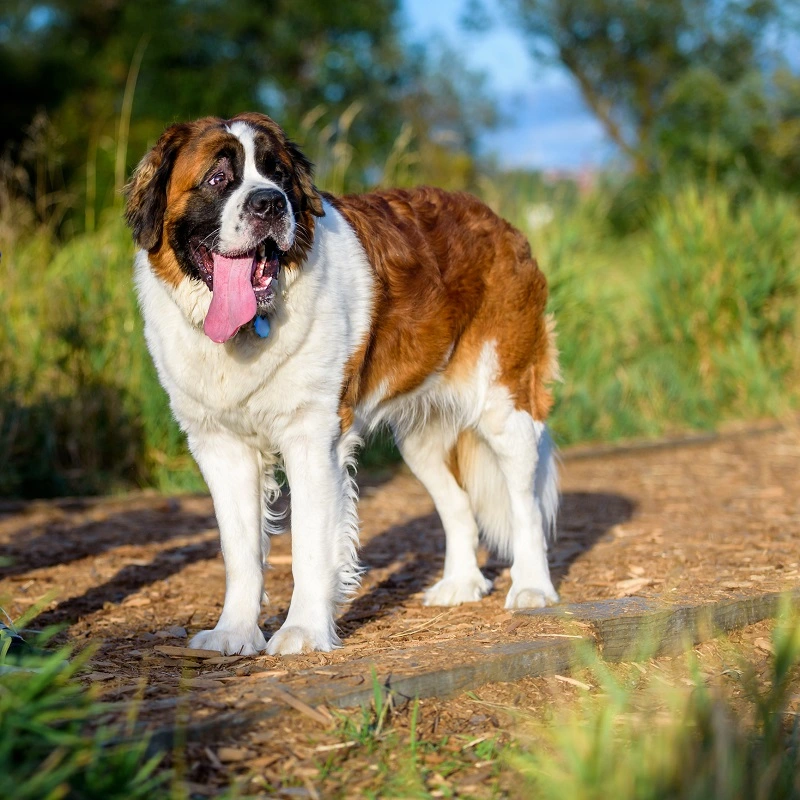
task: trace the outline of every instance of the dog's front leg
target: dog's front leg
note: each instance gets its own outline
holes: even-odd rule
[[[223,610],[215,629],[199,632],[191,641],[190,647],[217,650],[227,655],[237,654],[252,655],[266,649],[266,641],[257,623],[263,594],[262,542],[261,535],[261,479],[258,455],[252,448],[235,438],[224,434],[207,434],[200,437],[189,437],[190,448],[199,465],[211,493],[219,527],[226,574],[226,589]]]
[[[336,456],[335,445],[329,436],[304,431],[287,437],[283,451],[284,462],[290,488],[291,506],[292,568],[295,587],[286,621],[268,642],[268,653],[285,655],[313,651],[329,651],[340,645],[334,621],[343,569],[342,541],[346,502],[343,471]]]

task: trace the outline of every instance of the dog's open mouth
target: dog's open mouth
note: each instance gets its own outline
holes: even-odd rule
[[[270,237],[251,250],[243,253],[225,254],[217,253],[198,242],[191,247],[194,259],[203,280],[212,292],[212,301],[204,323],[204,331],[213,340],[220,343],[228,340],[244,325],[251,321],[260,309],[267,310],[276,293],[282,251]]]
[[[257,297],[265,294],[270,290],[273,280],[277,280],[280,267],[280,257],[282,252],[272,238],[268,238],[252,250],[238,254],[225,254],[227,258],[245,259],[249,261],[252,267],[251,278],[252,285]],[[202,278],[210,290],[214,291],[214,276],[215,268],[214,259],[223,255],[213,252],[203,244],[196,242],[191,247],[193,257]]]

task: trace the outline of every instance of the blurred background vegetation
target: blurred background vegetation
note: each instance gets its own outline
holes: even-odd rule
[[[262,110],[280,121],[317,164],[317,185],[336,192],[427,182],[476,193],[526,232],[551,285],[551,308],[557,316],[564,377],[552,422],[560,444],[714,427],[723,420],[782,415],[796,408],[800,394],[800,207],[800,74],[789,54],[800,33],[797,4],[775,0],[462,0],[459,25],[479,38],[500,18],[523,40],[536,63],[558,66],[570,76],[613,154],[589,172],[511,167],[480,143],[507,115],[483,74],[444,41],[414,42],[408,34],[405,4],[399,0],[138,0],[0,1],[0,495],[43,496],[105,492],[148,486],[170,491],[203,487],[147,356],[131,284],[132,245],[121,220],[121,187],[136,162],[169,122],[209,114],[229,116],[246,109]],[[373,449],[365,460],[373,464],[383,453]]]

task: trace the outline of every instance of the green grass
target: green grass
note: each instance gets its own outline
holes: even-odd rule
[[[689,184],[651,199],[647,218],[632,232],[621,237],[609,222],[610,204],[601,190],[581,200],[574,191],[544,191],[540,183],[501,182],[484,187],[486,198],[526,231],[551,287],[550,305],[557,318],[564,383],[556,389],[557,405],[551,421],[560,444],[656,435],[668,430],[712,427],[723,420],[779,415],[797,407],[800,390],[800,351],[795,344],[800,333],[800,213],[796,199],[758,191],[735,205],[722,190]],[[203,485],[170,412],[145,347],[131,283],[132,246],[118,212],[107,212],[97,230],[60,242],[47,231],[0,219],[3,241],[0,286],[0,495],[42,496],[107,492],[149,486],[168,491],[201,489]],[[367,466],[379,466],[397,455],[384,439],[364,455]],[[550,205],[553,221],[532,230],[530,209]]]
[[[0,629],[0,796],[7,800],[58,800],[62,798],[86,800],[135,800],[139,798],[166,798],[171,794],[165,786],[171,777],[168,771],[156,772],[161,757],[146,756],[147,741],[143,740],[132,744],[115,744],[116,738],[132,729],[107,723],[108,708],[99,702],[76,678],[87,664],[89,653],[77,654],[68,646],[45,656],[33,655],[14,657],[8,652],[11,637]]]
[[[688,648],[685,656],[644,662],[641,672],[630,664],[608,665],[592,654],[581,654],[586,667],[576,675],[593,688],[554,695],[549,704],[524,709],[487,703],[502,721],[478,737],[468,730],[455,733],[444,724],[433,734],[430,713],[423,719],[419,704],[386,694],[373,675],[374,701],[356,712],[336,712],[337,727],[323,736],[345,745],[319,756],[315,774],[287,772],[275,780],[238,771],[224,797],[251,797],[314,786],[320,796],[335,798],[531,797],[540,800],[787,800],[800,797],[800,729],[796,710],[800,675],[800,620],[787,603],[773,629],[767,667],[749,663],[732,642],[719,643],[717,660]],[[130,743],[132,721],[112,724],[110,710],[77,680],[89,657],[66,648],[43,657],[9,658],[0,632],[0,796],[14,800],[146,798],[183,800],[189,793],[177,772],[146,756],[146,741]],[[174,752],[176,764],[187,756]]]
[[[488,703],[494,713],[508,719],[493,733],[473,738],[468,732],[421,736],[418,702],[396,706],[377,686],[373,704],[353,713],[336,712],[340,722],[333,736],[348,746],[322,758],[311,781],[322,797],[424,798],[443,797],[527,797],[545,800],[785,800],[800,798],[800,730],[796,708],[800,661],[800,623],[787,604],[772,631],[772,654],[765,668],[745,660],[738,645],[723,640],[716,645],[722,670],[708,650],[700,656],[688,646],[685,655],[671,659],[645,660],[641,671],[630,664],[607,664],[593,653],[580,652],[586,667],[577,673],[588,689],[552,695],[549,704],[523,708]],[[305,784],[290,773],[264,788],[272,790]],[[652,652],[644,642],[640,652]]]
[[[139,485],[173,489],[201,489],[202,483],[184,445],[183,437],[174,422],[143,340],[142,325],[132,289],[132,248],[128,231],[117,215],[110,215],[96,233],[78,236],[61,246],[45,231],[9,243],[0,264],[0,305],[5,309],[0,326],[0,384],[4,388],[0,413],[0,494],[38,496],[108,492]]]
[[[609,203],[600,192],[558,213],[549,225],[529,231],[532,247],[550,280],[552,309],[556,316],[564,381],[557,391],[557,405],[552,420],[558,441],[564,444],[656,435],[675,429],[710,428],[726,420],[781,415],[797,408],[800,397],[800,352],[796,346],[800,329],[800,212],[796,199],[757,191],[737,206],[722,190],[689,184],[654,199],[646,225],[623,237],[614,234],[608,221]],[[503,209],[525,229],[525,198],[510,197]]]
[[[378,686],[374,703],[355,714],[339,713],[339,724],[334,736],[353,745],[342,755],[332,755],[319,764],[314,783],[319,786],[321,796],[346,798],[354,795],[351,788],[354,783],[359,786],[358,796],[369,798],[433,798],[431,791],[440,791],[455,779],[465,777],[479,764],[492,764],[490,771],[481,778],[491,794],[497,791],[496,781],[502,764],[496,737],[480,737],[476,743],[470,735],[445,733],[438,737],[426,739],[420,736],[417,729],[420,710],[419,700],[415,700],[399,712],[394,706],[393,698],[385,697]],[[296,782],[290,774],[280,784],[285,787]],[[446,789],[440,796],[452,797],[452,791]],[[370,777],[364,781],[364,772]]]
[[[795,711],[789,709],[800,663],[800,629],[797,618],[784,613],[773,632],[772,644],[774,652],[766,681],[759,681],[751,665],[740,661],[734,689],[726,694],[707,682],[694,655],[689,653],[688,677],[682,689],[642,679],[626,685],[599,662],[592,667],[601,694],[598,699],[585,694],[568,711],[556,711],[547,722],[530,729],[522,744],[506,754],[508,764],[524,778],[527,796],[548,800],[568,797],[574,800],[702,800],[774,800],[800,797],[800,732]],[[740,696],[735,709],[728,698]]]

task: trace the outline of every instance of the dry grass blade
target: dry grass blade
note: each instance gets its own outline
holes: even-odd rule
[[[399,632],[391,635],[387,638],[399,638],[412,635],[423,631],[432,626],[436,622],[451,611],[453,609],[449,609],[441,613],[419,626],[410,630]]]
[[[462,747],[460,751],[464,751],[470,749],[483,742],[490,738],[493,734],[487,733],[469,742]]]
[[[326,726],[332,722],[332,718],[324,713],[318,708],[312,706],[283,689],[274,685],[268,690],[273,699],[279,700],[312,719]]]
[[[554,678],[559,681],[576,687],[582,689],[586,691],[590,691],[593,687],[590,685],[576,679],[566,676],[555,674]]]
[[[358,743],[354,740],[348,740],[348,741],[336,743],[329,745],[322,745],[315,747],[314,752],[329,752],[337,750],[344,749],[355,746]]]

